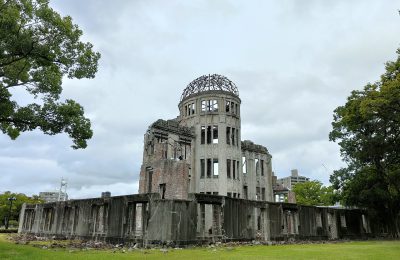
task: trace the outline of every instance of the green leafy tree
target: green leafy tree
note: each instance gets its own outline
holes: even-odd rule
[[[96,72],[100,54],[93,51],[91,43],[84,43],[80,41],[82,32],[69,16],[63,17],[50,8],[47,0],[0,0],[0,130],[14,139],[18,137],[21,132],[39,129],[46,134],[52,135],[65,132],[73,139],[73,149],[86,148],[88,139],[92,137],[90,120],[84,117],[84,110],[79,104],[72,100],[59,101],[62,90],[62,82],[63,76],[79,79],[86,78],[93,78]],[[22,88],[34,97],[35,102],[21,107],[12,97],[13,89]]]
[[[335,202],[335,195],[333,187],[324,187],[320,181],[315,180],[296,184],[293,189],[296,197],[296,203],[301,205],[318,206],[324,206],[333,205]]]
[[[1,194],[0,195],[0,223],[4,223],[5,218],[9,216],[10,205],[10,201],[7,199],[10,198],[14,197],[17,199],[13,202],[11,210],[10,220],[18,221],[19,219],[19,213],[21,209],[23,203],[34,204],[38,203],[42,203],[45,202],[38,197],[39,196],[34,196],[30,197],[25,195],[26,194],[18,193],[13,193],[9,191],[7,191]]]
[[[330,134],[330,140],[336,142],[340,145],[342,157],[348,166],[334,172],[330,179],[335,188],[341,192],[342,201],[347,205],[367,207],[371,210],[371,214],[378,220],[388,224],[394,237],[400,237],[398,222],[400,210],[400,48],[397,52],[399,56],[395,62],[386,62],[386,71],[378,82],[366,85],[363,90],[352,92],[345,105],[337,108],[334,113],[333,129]]]

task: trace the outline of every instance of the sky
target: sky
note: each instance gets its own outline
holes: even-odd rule
[[[272,156],[273,170],[278,177],[289,176],[291,169],[298,169],[300,174],[329,185],[329,174],[343,166],[338,145],[329,141],[328,137],[335,108],[345,103],[352,90],[361,89],[369,82],[375,82],[384,71],[385,62],[396,59],[396,49],[400,47],[400,0],[355,0],[297,1],[293,0],[259,1],[220,0],[212,1],[135,1],[55,0],[49,4],[63,16],[70,15],[83,32],[82,40],[91,42],[102,55],[95,79],[64,79],[62,99],[74,99],[84,107],[86,116],[91,119],[94,134],[86,149],[76,150],[71,148],[72,142],[65,133],[49,137],[38,131],[22,133],[15,142],[5,135],[0,135],[0,192],[11,191],[31,195],[58,189],[62,177],[68,181],[67,191],[71,199],[97,197],[104,191],[110,191],[112,195],[134,194],[138,192],[138,182],[143,149],[143,138],[148,126],[158,119],[171,119],[178,115],[178,104],[182,91],[193,80],[205,74],[221,74],[233,81],[238,88],[241,101],[242,140],[249,140],[267,147]],[[14,98],[24,94],[16,91]]]

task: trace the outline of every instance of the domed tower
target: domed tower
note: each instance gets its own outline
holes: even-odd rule
[[[234,193],[240,195],[242,188],[240,177],[240,170],[242,165],[241,146],[241,133],[240,106],[241,102],[238,90],[234,83],[224,76],[214,74],[201,76],[193,81],[184,89],[178,106],[180,113],[178,120],[180,125],[194,129],[195,136],[193,152],[191,159],[192,173],[190,185],[190,192],[213,194],[225,195]]]
[[[238,90],[233,82],[221,75],[214,74],[202,76],[194,80],[184,89],[178,106],[180,114],[177,118],[169,120],[160,119],[150,125],[144,137],[143,162],[141,168],[139,184],[139,193],[149,193],[160,192],[161,198],[172,199],[189,199],[189,193],[202,193],[254,200],[272,201],[272,177],[271,156],[266,148],[247,140],[241,142],[241,128],[240,107],[241,103]]]

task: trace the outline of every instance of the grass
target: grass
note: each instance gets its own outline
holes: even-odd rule
[[[59,260],[66,259],[168,259],[256,259],[357,259],[400,259],[400,241],[375,241],[349,242],[326,244],[286,245],[266,246],[259,245],[255,246],[220,247],[212,248],[195,248],[178,250],[174,249],[169,249],[165,254],[158,249],[148,249],[144,250],[138,249],[124,253],[120,250],[113,252],[113,250],[76,250],[59,248],[53,249],[44,249],[27,245],[23,245],[15,244],[5,238],[10,235],[0,234],[0,259],[55,259]]]

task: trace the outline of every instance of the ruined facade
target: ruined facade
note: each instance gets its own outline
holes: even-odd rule
[[[183,92],[179,105],[179,116],[171,120],[158,120],[149,126],[144,138],[143,161],[140,172],[139,194],[122,196],[104,196],[100,198],[74,200],[32,205],[23,205],[20,215],[19,232],[64,238],[97,239],[113,242],[136,243],[146,246],[152,244],[171,244],[180,245],[220,241],[232,241],[257,240],[261,241],[293,239],[324,239],[361,238],[380,233],[388,228],[377,223],[370,225],[367,211],[356,209],[342,209],[302,206],[291,203],[273,203],[271,160],[271,156],[266,148],[249,141],[241,141],[241,103],[236,86],[226,78],[218,75],[209,75],[195,79]]]
[[[237,87],[226,77],[214,74],[203,76],[191,82],[184,90],[179,103],[179,116],[171,120],[158,120],[149,127],[144,139],[143,163],[141,168],[140,177],[139,193],[159,192],[162,198],[173,199],[186,199],[189,193],[209,194],[263,201],[272,201],[272,175],[271,156],[266,148],[249,141],[241,141],[241,103]]]
[[[41,236],[54,236],[60,238],[73,238],[97,240],[103,240],[116,243],[138,243],[145,246],[155,244],[183,245],[190,244],[199,244],[220,241],[246,241],[255,240],[262,241],[296,239],[316,240],[321,239],[366,238],[372,234],[368,216],[365,211],[356,209],[338,209],[323,207],[300,206],[295,204],[270,202],[232,198],[224,196],[203,194],[190,194],[188,200],[161,199],[158,193],[150,194],[141,194],[66,201],[32,205],[24,205],[21,211],[19,233],[30,233]],[[199,214],[198,208],[207,207],[213,208],[212,223],[211,228],[206,227],[207,220],[203,214]]]

